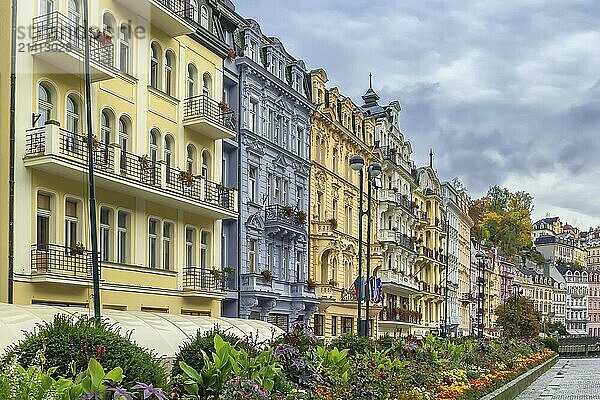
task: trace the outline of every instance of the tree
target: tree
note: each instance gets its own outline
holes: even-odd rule
[[[568,335],[568,333],[565,326],[562,322],[551,322],[553,323],[549,323],[547,327],[547,331],[550,333],[554,333],[556,332],[560,335]]]
[[[522,296],[511,296],[502,304],[496,309],[495,313],[497,317],[497,324],[502,327],[504,336],[508,338],[530,338],[538,336],[540,332],[541,314],[535,309],[532,301]]]
[[[486,241],[488,245],[499,248],[502,255],[509,258],[517,255],[520,250],[532,246],[531,235],[532,230],[531,215],[533,208],[533,197],[524,191],[511,193],[508,189],[493,185],[489,190],[486,196],[471,202],[470,215],[474,222],[473,235],[478,241]]]

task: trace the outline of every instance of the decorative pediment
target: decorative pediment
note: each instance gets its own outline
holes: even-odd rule
[[[317,187],[319,190],[323,190],[325,189],[326,175],[322,171],[318,171],[315,176],[315,179]]]
[[[273,162],[273,166],[276,168],[285,169],[288,165],[285,158],[282,154],[279,154],[278,153],[277,158],[275,158]]]
[[[245,136],[244,135],[243,144],[246,148],[248,152],[251,152],[261,156],[264,155],[264,147],[260,142],[260,141],[256,139],[249,136]]]
[[[249,217],[246,223],[246,227],[250,229],[252,229],[260,231],[264,230],[264,221],[260,214],[261,213],[255,213]]]

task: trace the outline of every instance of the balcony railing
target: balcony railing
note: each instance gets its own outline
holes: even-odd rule
[[[184,102],[184,121],[199,118],[203,118],[229,130],[235,131],[236,127],[236,124],[234,112],[224,103],[220,103],[215,100],[210,98],[207,94],[203,94],[194,97],[186,98]]]
[[[277,205],[271,205],[265,207],[265,222],[270,223],[285,224],[303,230],[306,223],[306,213],[295,208],[296,207]]]
[[[236,211],[236,189],[227,188],[222,185],[200,177],[190,175],[178,169],[168,167],[162,162],[152,160],[146,155],[139,155],[123,151],[118,147],[94,140],[94,170],[124,180],[147,187],[179,196],[197,203],[207,204],[228,211]],[[70,132],[52,125],[46,126],[29,130],[26,135],[25,157],[32,157],[50,155],[59,156],[66,161],[87,168],[88,159],[87,138],[76,133]]]
[[[225,278],[223,272],[219,271],[196,267],[185,267],[183,271],[183,285],[184,289],[198,291],[219,292],[223,291]]]
[[[396,235],[395,240],[396,238],[396,243],[400,246],[411,252],[416,252],[416,249],[415,244],[412,238],[407,235],[406,234],[397,232]]]
[[[422,321],[422,314],[419,312],[406,309],[398,308],[393,308],[389,309],[386,307],[382,309],[379,315],[380,321],[399,322],[420,325]]]
[[[114,52],[112,44],[107,40],[102,40],[103,33],[100,38],[95,38],[80,25],[71,19],[57,11],[34,18],[31,29],[32,39],[32,50],[47,51],[71,51],[83,56],[85,49],[85,40],[88,40],[90,45],[90,59],[109,67],[113,66]]]
[[[419,250],[419,255],[436,261],[440,263],[445,264],[447,260],[447,256],[442,253],[443,252],[438,251],[425,247],[420,247]]]
[[[155,1],[173,14],[180,18],[185,19],[192,18],[190,17],[198,12],[193,5],[189,1],[175,0],[153,0]]]
[[[85,279],[92,277],[92,252],[76,246],[71,247],[53,244],[34,244],[31,249],[31,260],[32,274],[45,274],[81,278]]]
[[[353,289],[342,289],[341,300],[341,301],[346,302],[353,302],[357,301],[357,295],[355,290]]]

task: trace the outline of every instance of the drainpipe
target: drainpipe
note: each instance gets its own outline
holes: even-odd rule
[[[9,179],[9,240],[8,269],[8,304],[14,303],[14,219],[15,197],[15,136],[16,129],[15,120],[16,98],[16,59],[17,53],[16,49],[17,31],[17,0],[12,0],[11,35],[11,51],[10,94],[10,117],[9,128],[10,134]]]
[[[240,69],[238,73],[238,116],[237,121],[238,125],[237,130],[238,152],[238,176],[237,178],[238,184],[238,243],[237,252],[238,256],[237,281],[237,291],[238,295],[237,310],[237,317],[240,318],[241,308],[241,273],[242,255],[241,253],[242,235],[241,231],[242,227],[241,214],[242,216],[242,193],[241,186],[242,178],[241,180],[242,168],[242,145],[241,134],[242,112],[242,68],[238,66]]]

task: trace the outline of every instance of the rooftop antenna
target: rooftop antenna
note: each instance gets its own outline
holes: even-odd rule
[[[433,158],[434,156],[432,148],[430,148],[429,159],[429,164],[430,168],[433,168]]]
[[[372,73],[369,73],[369,86],[371,90],[372,88]]]

